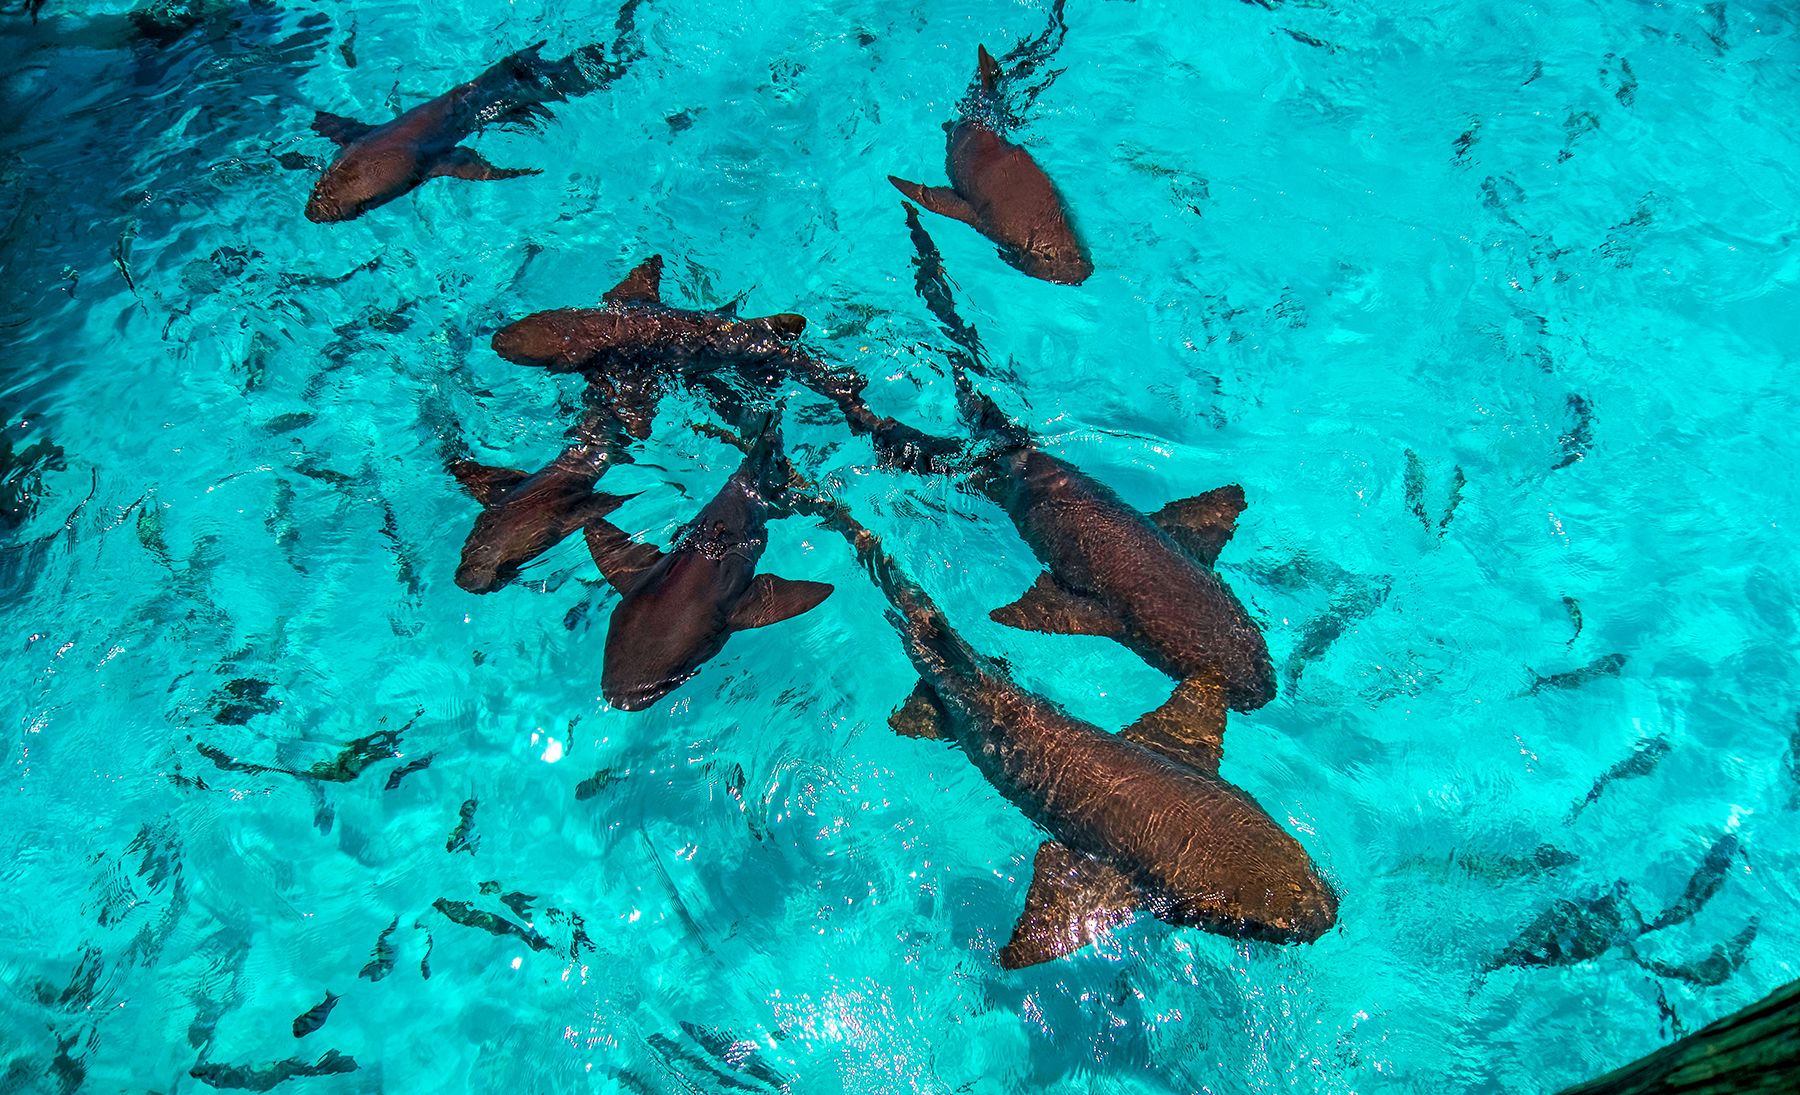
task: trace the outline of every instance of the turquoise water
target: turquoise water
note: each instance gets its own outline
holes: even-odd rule
[[[984,41],[998,53],[1046,27],[1037,3],[645,3],[645,56],[613,87],[559,106],[545,131],[476,137],[489,160],[545,174],[497,184],[436,181],[348,225],[304,221],[315,109],[381,121],[542,37],[556,56],[612,33],[605,2],[230,4],[167,41],[132,38],[125,6],[48,2],[35,25],[8,9],[0,174],[5,240],[0,536],[5,793],[0,808],[0,1090],[210,1091],[190,1070],[347,1054],[356,1071],[290,1079],[281,1091],[1549,1091],[1617,1065],[1793,980],[1800,920],[1795,479],[1800,22],[1790,4],[1070,3],[1066,36],[1017,135],[1066,193],[1098,269],[1077,289],[1027,280],[965,226],[928,218],[968,319],[1015,378],[991,391],[1050,447],[1144,508],[1237,481],[1251,502],[1219,569],[1265,629],[1282,685],[1276,702],[1230,721],[1223,771],[1297,836],[1343,896],[1339,928],[1313,946],[1276,948],[1138,921],[1092,951],[1014,974],[992,964],[1019,911],[1039,836],[957,753],[886,729],[913,678],[874,593],[834,535],[798,518],[775,525],[763,570],[838,585],[819,611],[732,639],[721,658],[648,713],[613,712],[598,696],[608,593],[576,537],[493,596],[472,597],[450,580],[475,507],[443,469],[456,456],[536,468],[562,445],[581,383],[508,365],[487,348],[491,331],[528,311],[590,303],[647,254],[665,254],[672,302],[806,314],[820,355],[868,374],[876,409],[937,430],[956,427],[941,338],[912,288],[911,247],[888,173],[941,182],[943,135]],[[837,486],[984,651],[1007,658],[1019,679],[1109,729],[1163,701],[1169,682],[1116,643],[1009,631],[986,620],[1040,569],[1000,511],[950,484],[880,470],[811,394],[791,390],[786,433],[797,463]],[[1690,920],[1568,966],[1484,969],[1541,911],[1626,884],[1646,920],[1673,902],[1725,832],[1739,839],[1715,895]],[[662,545],[741,459],[694,430],[705,404],[674,397],[638,458],[601,486],[645,492],[614,517]],[[208,755],[305,772],[382,730],[366,772],[337,781],[223,768]],[[1719,985],[1657,973],[1701,959],[1757,925]],[[1660,739],[1661,762],[1580,805],[1605,770]],[[531,922],[534,941],[454,923],[445,905]],[[1619,672],[1532,691],[1533,681],[1618,655]],[[342,998],[321,1029],[297,1042],[290,1024],[331,990]],[[360,978],[390,924],[391,973]]]

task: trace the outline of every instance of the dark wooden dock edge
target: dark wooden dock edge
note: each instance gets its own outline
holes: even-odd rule
[[[1800,981],[1795,981],[1757,1002],[1612,1073],[1565,1090],[1561,1095],[1734,1095],[1800,1091]]]

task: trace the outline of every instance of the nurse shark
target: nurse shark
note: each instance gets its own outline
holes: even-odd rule
[[[483,507],[466,539],[455,578],[457,585],[471,593],[492,593],[516,577],[523,566],[591,522],[611,512],[630,497],[594,493],[594,484],[618,458],[615,447],[602,441],[582,440],[568,447],[549,464],[534,473],[461,461],[450,466],[451,474]]]
[[[985,48],[979,46],[977,87],[962,118],[950,128],[945,163],[951,186],[925,186],[889,175],[889,181],[904,195],[930,211],[962,221],[999,245],[1003,260],[1032,277],[1060,284],[1079,284],[1092,274],[1094,267],[1086,249],[1075,232],[1067,206],[1054,184],[1026,150],[1006,140],[998,131],[1005,113],[998,99],[999,66]]]
[[[660,399],[669,382],[680,379],[707,395],[727,420],[734,420],[740,400],[731,385],[737,381],[770,386],[789,376],[837,400],[853,397],[862,380],[830,369],[796,345],[807,324],[804,317],[791,313],[743,319],[731,311],[682,309],[665,304],[661,296],[662,257],[652,255],[603,296],[600,307],[566,308],[533,313],[500,329],[492,338],[492,349],[507,361],[560,373],[578,372],[588,380],[590,401],[610,407],[634,437],[647,437]]]
[[[644,709],[687,680],[720,651],[733,633],[777,623],[813,609],[834,590],[826,583],[791,580],[756,572],[766,546],[768,520],[785,512],[781,498],[790,476],[777,429],[767,422],[745,460],[712,500],[683,528],[668,552],[635,541],[604,519],[590,520],[585,533],[595,562],[622,599],[612,615],[603,655],[602,692],[611,705],[631,712]]]
[[[451,177],[474,181],[496,181],[540,173],[537,169],[498,168],[460,141],[490,125],[534,125],[550,115],[545,104],[604,87],[622,74],[637,52],[625,52],[627,40],[633,35],[635,10],[641,0],[628,0],[619,12],[613,60],[599,44],[583,47],[558,62],[541,59],[542,41],[509,55],[475,77],[385,123],[371,124],[320,110],[311,128],[340,147],[339,153],[316,183],[304,212],[308,219],[321,224],[348,221],[402,196],[434,177]]]
[[[1301,846],[1248,795],[1219,776],[1225,709],[1224,689],[1214,680],[1185,680],[1166,703],[1115,735],[1077,718],[1014,683],[1000,664],[977,653],[951,628],[937,604],[886,555],[877,537],[834,503],[812,503],[824,523],[843,534],[892,606],[891,617],[922,680],[891,722],[904,735],[947,740],[959,746],[994,787],[1051,836],[1038,850],[1025,909],[997,960],[1008,969],[1029,966],[1071,953],[1143,909],[1172,924],[1272,942],[1312,942],[1335,926],[1339,899]]]

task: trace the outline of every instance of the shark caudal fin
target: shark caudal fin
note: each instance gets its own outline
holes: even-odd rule
[[[1000,67],[984,45],[978,45],[977,79],[982,91],[989,95],[996,93],[1002,74]]]

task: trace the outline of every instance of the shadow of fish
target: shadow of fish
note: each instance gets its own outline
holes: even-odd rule
[[[1000,68],[984,46],[978,48],[978,89],[962,118],[950,129],[946,157],[950,187],[928,187],[889,175],[889,180],[903,195],[930,211],[966,223],[997,244],[1003,261],[1032,277],[1059,284],[1079,284],[1092,274],[1094,268],[1086,248],[1075,233],[1065,200],[1044,171],[1027,151],[997,133],[1005,108],[997,102]]]
[[[622,531],[601,519],[590,522],[586,535],[597,566],[622,599],[613,613],[604,648],[601,691],[611,705],[627,711],[643,710],[684,682],[719,652],[733,633],[777,623],[813,609],[833,591],[832,585],[757,573],[756,567],[767,545],[767,520],[782,513],[779,501],[791,474],[781,453],[779,430],[769,421],[745,461],[707,505],[678,534],[668,553],[630,540]]]
[[[892,721],[902,735],[946,739],[960,746],[986,779],[1052,837],[1039,848],[1024,912],[997,960],[1011,969],[1068,955],[1146,907],[1162,920],[1238,937],[1288,943],[1314,941],[1336,924],[1338,896],[1319,876],[1306,852],[1252,798],[1218,776],[1225,708],[1223,688],[1210,679],[1184,681],[1166,703],[1116,735],[1105,732],[1014,684],[999,664],[976,653],[953,631],[935,603],[899,569],[874,536],[839,505],[815,505],[824,522],[844,535],[892,606],[891,617],[922,680]]]

